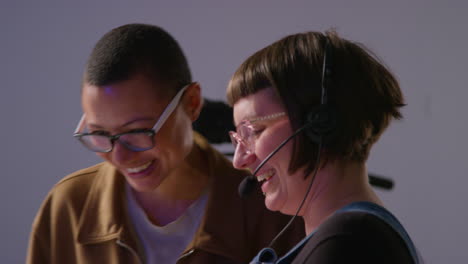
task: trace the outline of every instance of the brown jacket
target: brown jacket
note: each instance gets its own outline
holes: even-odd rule
[[[55,185],[44,201],[33,223],[27,259],[27,263],[46,263],[50,264],[61,263],[144,263],[144,252],[134,231],[127,212],[125,194],[125,179],[108,163],[101,163],[92,167],[78,171],[68,176]],[[196,134],[195,142],[205,155],[209,165],[205,171],[210,177],[210,186],[209,197],[203,218],[193,239],[179,259],[177,263],[224,263],[248,263],[260,249],[266,246],[288,221],[289,217],[268,211],[265,207],[261,196],[257,192],[248,199],[238,198],[237,186],[246,174],[232,168],[229,160],[210,146],[204,138]],[[300,219],[280,238],[275,247],[280,254],[284,253],[304,237],[303,224]]]

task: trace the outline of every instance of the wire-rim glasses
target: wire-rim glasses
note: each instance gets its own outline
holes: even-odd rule
[[[154,136],[160,129],[177,106],[182,95],[190,84],[183,87],[174,97],[164,110],[152,129],[144,129],[127,132],[114,135],[108,135],[106,134],[82,132],[82,131],[86,131],[85,115],[82,116],[76,128],[73,136],[79,140],[85,147],[94,152],[100,152],[104,153],[111,152],[116,141],[118,141],[123,145],[129,149],[136,152],[148,150],[154,147],[155,143],[154,140]]]
[[[255,149],[255,136],[256,132],[255,131],[254,124],[261,121],[268,121],[277,119],[286,115],[285,111],[269,115],[245,120],[241,121],[236,128],[236,131],[230,131],[229,134],[235,151],[237,150],[238,144],[242,146],[247,154],[253,154]]]

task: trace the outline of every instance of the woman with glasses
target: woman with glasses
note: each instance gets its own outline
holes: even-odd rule
[[[416,250],[407,233],[395,216],[386,210],[382,202],[369,185],[366,164],[372,145],[376,142],[393,119],[401,118],[400,108],[405,104],[397,80],[381,63],[360,45],[339,37],[335,32],[310,32],[288,36],[262,49],[251,56],[239,67],[231,79],[227,91],[228,103],[233,106],[236,130],[230,133],[235,149],[233,163],[236,168],[250,170],[253,176],[247,182],[257,181],[263,195],[266,207],[270,210],[302,218],[307,236],[284,256],[274,251],[283,248],[276,243],[281,233],[258,254],[250,263],[419,263]]]
[[[106,161],[71,174],[55,185],[46,198],[33,224],[27,263],[217,263],[246,263],[281,229],[288,219],[265,209],[260,194],[252,200],[240,200],[237,195],[237,186],[246,173],[234,169],[230,161],[211,147],[202,136],[193,132],[191,123],[197,119],[202,107],[202,98],[199,84],[192,82],[186,58],[178,44],[167,32],[156,26],[137,24],[130,24],[113,29],[102,37],[95,46],[86,65],[81,91],[83,114],[73,135],[87,148]],[[303,236],[303,228],[299,225],[280,242],[292,246]]]

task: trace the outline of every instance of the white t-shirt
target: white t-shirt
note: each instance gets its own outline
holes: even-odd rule
[[[207,191],[199,199],[192,203],[182,215],[174,221],[164,226],[156,226],[149,220],[144,211],[137,202],[127,183],[126,192],[127,203],[131,220],[138,236],[144,248],[147,264],[165,264],[176,263],[177,260],[191,241],[200,223],[207,201]]]

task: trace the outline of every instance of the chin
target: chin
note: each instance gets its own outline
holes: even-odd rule
[[[286,204],[287,203],[283,201],[281,202],[276,199],[270,199],[266,198],[265,201],[265,205],[268,210],[272,211],[276,211],[282,213],[280,214],[289,215],[294,215],[296,212],[297,208],[291,208],[291,206],[287,206]]]
[[[140,181],[128,180],[127,178],[127,182],[134,191],[142,193],[147,192],[151,192],[155,190],[159,185],[159,181],[158,183],[156,183],[152,181]]]
[[[269,198],[268,195],[265,199],[265,205],[268,210],[273,211],[280,211],[281,213],[282,204],[285,204],[278,201],[278,199],[273,198]]]

